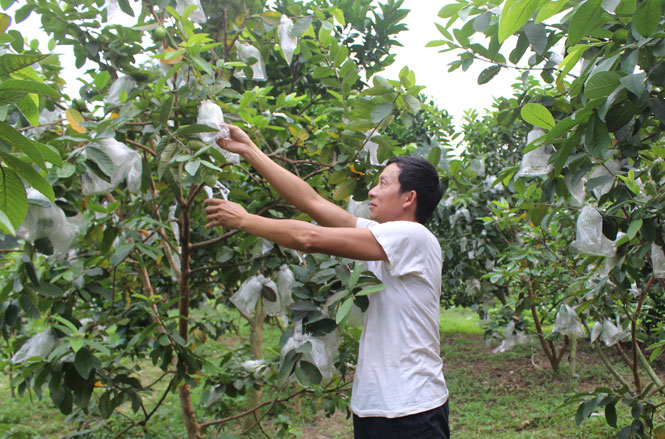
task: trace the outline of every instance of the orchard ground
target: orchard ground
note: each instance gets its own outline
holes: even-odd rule
[[[442,311],[442,352],[445,374],[451,394],[451,426],[455,439],[566,438],[605,439],[616,435],[617,431],[606,424],[603,413],[594,413],[578,427],[574,422],[578,404],[565,404],[566,398],[574,393],[592,391],[597,387],[613,385],[612,381],[586,341],[581,341],[578,346],[577,377],[570,379],[567,362],[556,375],[547,369],[547,362],[535,340],[507,352],[493,354],[494,345],[486,345],[483,339],[483,330],[475,314],[469,310],[451,309]],[[41,438],[50,439],[70,437],[77,430],[52,405],[46,393],[40,401],[35,395],[11,398],[6,374],[0,382],[0,438]],[[304,403],[302,408],[294,401],[288,421],[292,426],[285,437],[308,439],[352,438],[352,422],[346,413],[338,412],[327,418],[322,410],[312,414]],[[153,437],[179,437],[183,434],[177,398],[171,394],[167,399],[163,417],[154,420],[149,427]],[[619,405],[619,426],[630,423],[629,408]],[[277,437],[273,418],[262,426],[268,437]],[[272,349],[279,337],[278,330],[266,336],[266,349]],[[145,381],[149,382],[159,375],[159,369],[146,367]],[[240,338],[228,337],[219,346],[234,345]],[[244,437],[267,437],[256,429]],[[210,430],[207,437],[217,437],[218,432]],[[113,425],[109,425],[108,437],[113,437]],[[286,414],[282,413],[276,418],[284,421]],[[621,372],[629,377],[630,371],[625,368]],[[661,363],[659,372],[665,371]],[[240,423],[233,428],[240,429]]]

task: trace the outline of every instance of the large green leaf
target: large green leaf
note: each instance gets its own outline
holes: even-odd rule
[[[24,220],[27,212],[28,205],[26,193],[22,180],[14,170],[8,167],[0,166],[0,210],[7,217],[9,222],[14,229],[18,228]],[[8,228],[0,226],[7,233],[15,234]]]
[[[0,139],[13,146],[19,149],[24,153],[39,166],[43,169],[46,167],[41,152],[34,142],[24,136],[10,125],[5,122],[0,121]]]
[[[586,82],[584,90],[585,90],[585,96],[589,99],[595,99],[604,97],[610,94],[619,86],[621,77],[619,73],[612,71],[606,71],[593,74]]]
[[[39,126],[39,116],[38,99],[36,95],[32,94],[26,94],[16,101],[16,105],[29,123],[34,126]],[[37,99],[37,102],[34,100]]]
[[[545,3],[538,13],[536,19],[536,23],[540,23],[557,14],[563,10],[568,4],[568,0],[558,0],[556,1],[549,1]]]
[[[600,159],[604,159],[610,145],[610,139],[608,130],[604,122],[598,118],[595,114],[589,121],[585,134],[585,145],[590,154],[594,157]]]
[[[501,70],[501,66],[497,65],[493,65],[488,67],[481,72],[478,77],[477,81],[479,85],[485,84],[495,77]]]
[[[371,115],[371,121],[374,123],[379,123],[389,115],[393,111],[394,107],[393,102],[385,102],[378,105],[372,110]]]
[[[8,79],[0,84],[0,90],[14,90],[29,93],[44,95],[57,99],[61,96],[59,92],[45,84],[33,81],[13,79]]]
[[[501,13],[498,32],[499,42],[502,42],[525,25],[542,4],[547,3],[547,0],[507,0]]]
[[[333,195],[333,199],[337,201],[343,200],[350,196],[354,192],[356,185],[356,180],[351,179],[347,179],[339,185],[337,187]]]
[[[641,36],[648,37],[657,30],[659,22],[662,18],[663,4],[662,0],[646,0],[639,4],[633,16],[633,26]]]
[[[542,105],[537,103],[529,103],[524,106],[521,111],[521,116],[526,122],[538,127],[550,130],[555,126],[555,121],[552,115],[548,109]]]
[[[38,172],[33,169],[31,165],[9,154],[0,151],[0,155],[10,166],[14,168],[23,179],[31,186],[36,189],[49,199],[52,202],[54,202],[54,193],[52,188],[49,184]]]
[[[80,376],[85,379],[89,378],[91,372],[96,368],[101,366],[101,362],[85,347],[82,347],[76,352],[74,360],[74,364],[76,369]]]
[[[48,54],[5,54],[0,56],[0,77],[22,69],[42,60],[49,56]]]
[[[629,91],[639,98],[646,98],[648,91],[645,84],[646,80],[646,73],[640,72],[641,73],[632,74],[624,77],[620,79],[620,83]]]
[[[589,34],[598,28],[608,19],[608,15],[604,11],[602,7],[602,0],[585,0],[576,10],[570,22],[568,37],[566,44],[569,48],[585,36]]]
[[[104,174],[99,177],[103,177],[104,175],[110,179],[113,175],[115,171],[115,166],[110,157],[101,149],[95,146],[90,145],[86,148],[85,152],[87,161],[91,161],[95,166],[96,164],[97,169]]]
[[[0,13],[0,35],[4,33],[9,26],[11,22],[11,17],[3,13]]]

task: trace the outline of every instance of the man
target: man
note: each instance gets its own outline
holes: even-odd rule
[[[220,199],[206,199],[207,228],[218,226],[230,227],[263,237],[280,245],[306,252],[317,252],[365,261],[367,266],[388,288],[369,296],[369,306],[364,315],[364,323],[359,350],[359,358],[353,381],[351,409],[354,414],[354,438],[362,439],[448,439],[448,393],[442,371],[439,334],[439,303],[441,284],[441,251],[437,238],[423,226],[441,199],[443,190],[435,168],[424,159],[417,157],[397,157],[389,161],[380,175],[378,184],[370,190],[370,220],[355,217],[340,207],[322,197],[307,183],[274,162],[262,152],[240,128],[230,125],[230,138],[218,140],[220,146],[243,157],[290,203],[313,218],[319,225],[297,220],[273,219],[250,214],[238,204]]]

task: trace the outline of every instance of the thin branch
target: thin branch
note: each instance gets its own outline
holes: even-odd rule
[[[151,148],[150,147],[130,139],[125,139],[126,142],[142,149],[153,156],[153,157],[156,156],[156,152]]]

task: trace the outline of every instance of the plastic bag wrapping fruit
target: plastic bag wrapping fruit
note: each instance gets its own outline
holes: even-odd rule
[[[82,178],[82,184],[81,188],[84,195],[94,195],[107,193],[112,190],[123,181],[126,181],[128,190],[133,193],[139,193],[141,185],[142,163],[140,154],[113,138],[101,140],[89,146],[85,152],[86,156],[92,155],[93,151],[88,148],[95,148],[102,151],[111,161],[114,167],[114,170],[109,182],[101,178],[88,167]]]
[[[129,76],[125,75],[115,80],[111,85],[107,96],[104,102],[111,104],[119,104],[123,102],[130,95],[132,91],[137,85],[134,79]],[[123,96],[121,96],[123,92],[127,93]]]
[[[654,274],[656,278],[661,279],[665,278],[665,255],[662,248],[656,244],[654,242],[651,247],[651,257],[653,268]]]
[[[578,338],[580,337],[584,337],[585,333],[581,322],[574,308],[566,304],[563,304],[557,313],[554,329],[553,329],[552,333],[559,333],[563,335],[573,336]]]
[[[10,361],[11,364],[19,364],[24,362],[33,357],[37,357],[46,358],[55,348],[58,344],[58,339],[49,329],[35,335],[26,341],[12,357]]]
[[[292,288],[295,281],[295,276],[287,264],[283,264],[280,268],[277,278],[277,286],[280,298],[280,302],[282,309],[282,313],[286,313],[294,302],[292,296]]]
[[[256,275],[246,280],[237,291],[230,299],[235,306],[246,315],[250,315],[254,312],[260,296],[264,296],[262,302],[264,310],[268,315],[275,316],[284,314],[284,309],[282,305],[280,296],[277,285],[271,280],[262,275]]]
[[[294,329],[294,334],[286,341],[281,350],[281,362],[282,364],[287,354],[291,351],[299,348],[307,343],[311,343],[311,350],[302,354],[302,360],[309,362],[315,365],[321,374],[324,381],[330,380],[334,373],[334,361],[340,342],[337,332],[332,332],[322,337],[315,337],[307,333],[303,333],[302,324],[298,323]]]
[[[542,145],[539,147],[526,153],[522,158],[519,170],[517,174],[518,177],[525,176],[540,176],[548,174],[553,169],[553,165],[548,163],[551,156],[551,145]],[[527,144],[531,143],[535,140],[545,135],[544,131],[540,129],[532,129],[527,136]]]
[[[527,336],[523,331],[515,329],[515,325],[514,321],[510,321],[506,327],[504,333],[504,338],[499,346],[492,350],[493,353],[500,353],[512,350],[516,345],[525,344],[528,340]]]
[[[607,347],[612,346],[618,342],[626,340],[630,337],[630,333],[627,329],[625,330],[621,329],[621,327],[616,325],[609,320],[607,318],[601,322],[596,322],[592,329],[590,338],[591,344],[599,338]]]
[[[571,243],[572,247],[580,253],[598,256],[612,257],[615,253],[614,242],[603,235],[602,230],[602,217],[596,209],[590,206],[584,206],[581,211],[577,221],[576,236],[576,240]]]
[[[258,49],[248,43],[243,43],[236,41],[235,46],[238,51],[238,55],[241,61],[251,67],[253,75],[251,79],[255,80],[266,81],[267,76],[263,59]],[[242,70],[238,70],[235,74],[237,78],[245,78],[245,74]]]
[[[60,207],[52,203],[43,195],[34,189],[29,187],[26,191],[29,204],[27,213],[23,222],[17,231],[17,236],[29,242],[33,242],[41,238],[48,238],[53,248],[54,254],[59,259],[63,258],[67,253],[79,230],[81,219],[80,215],[68,218]]]
[[[292,34],[293,25],[293,21],[285,15],[282,14],[278,28],[278,33],[281,49],[288,65],[291,64],[294,52],[297,46],[297,38]]]
[[[354,200],[353,196],[349,196],[349,202],[347,210],[351,215],[358,217],[367,219],[370,217],[369,204],[369,200],[361,201],[359,202]]]
[[[611,160],[594,168],[588,176],[587,185],[594,188],[590,190],[598,200],[603,195],[610,191],[614,184],[615,179],[614,175],[621,169],[621,163],[615,160]]]
[[[204,100],[199,107],[197,119],[197,124],[207,125],[218,130],[214,132],[199,133],[199,136],[203,142],[210,144],[219,149],[229,163],[240,164],[239,155],[228,151],[218,146],[217,139],[230,139],[230,133],[229,128],[225,125],[223,111],[217,104],[209,100]]]
[[[206,22],[207,20],[206,16],[201,4],[200,0],[176,0],[176,11],[182,15],[187,7],[194,5],[198,7],[188,16],[190,20],[195,23],[202,24]]]

